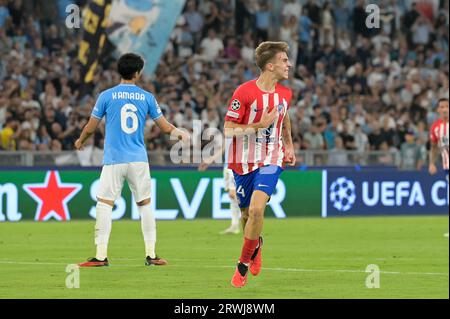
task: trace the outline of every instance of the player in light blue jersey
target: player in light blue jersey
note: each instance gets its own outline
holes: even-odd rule
[[[131,191],[135,198],[140,215],[146,255],[145,265],[166,265],[167,261],[156,256],[155,252],[156,236],[156,224],[155,217],[150,205],[151,183],[147,152],[144,140],[144,127],[148,115],[164,133],[173,135],[186,142],[189,138],[188,134],[169,123],[163,115],[154,96],[136,85],[144,65],[143,58],[130,52],[120,57],[118,64],[118,71],[122,79],[120,84],[102,92],[99,96],[92,112],[90,120],[84,128],[79,139],[75,143],[76,150],[82,149],[85,142],[95,131],[101,120],[105,117],[105,134],[103,167],[97,195],[95,237],[95,242],[97,249],[96,258],[90,258],[87,262],[79,264],[80,267],[89,267],[108,266],[107,250],[112,224],[111,216],[115,201],[121,194],[124,181],[127,180]]]

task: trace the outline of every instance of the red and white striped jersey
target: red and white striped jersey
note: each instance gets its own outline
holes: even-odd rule
[[[435,121],[431,127],[430,132],[430,138],[433,143],[437,144],[441,151],[443,164],[443,168],[447,170],[449,169],[449,122],[446,122],[440,119]]]
[[[271,93],[260,90],[256,84],[257,79],[247,82],[238,87],[234,93],[230,101],[226,115],[225,120],[245,125],[259,122],[264,112],[270,112],[274,107],[278,107],[278,116],[270,127],[266,129],[259,129],[256,135],[254,132],[239,136],[234,136],[230,145],[228,156],[228,167],[238,174],[244,175],[253,171],[260,167],[267,165],[276,165],[284,168],[284,147],[282,139],[282,127],[285,116],[289,108],[292,96],[292,92],[289,88],[277,83],[275,90]]]

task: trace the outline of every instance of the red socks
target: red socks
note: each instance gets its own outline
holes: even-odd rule
[[[241,256],[239,260],[239,262],[246,264],[249,264],[252,256],[255,250],[259,243],[259,239],[252,240],[245,238],[244,239],[244,244],[242,250]]]

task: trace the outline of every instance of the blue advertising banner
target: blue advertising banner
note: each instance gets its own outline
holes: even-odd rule
[[[425,215],[440,214],[448,214],[449,196],[448,183],[443,173],[436,176],[431,176],[426,172],[385,172],[381,171],[376,174],[368,172],[344,171],[323,171],[322,198],[322,217],[333,216],[344,216],[363,215],[367,216],[380,215],[403,215],[421,214]]]
[[[113,0],[107,28],[108,39],[115,45],[117,50],[120,55],[125,53],[132,52],[143,56],[145,60],[144,74],[149,76],[152,75],[168,42],[169,37],[184,6],[186,0]]]

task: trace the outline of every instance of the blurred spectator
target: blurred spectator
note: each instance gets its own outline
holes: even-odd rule
[[[7,119],[3,128],[0,133],[1,141],[1,146],[3,150],[11,151],[15,151],[16,149],[16,139],[19,135],[21,133],[20,128],[19,122],[12,118],[8,118],[10,119]]]
[[[400,155],[401,161],[400,168],[404,170],[421,170],[425,163],[424,156],[423,157],[424,152],[422,147],[416,143],[416,139],[414,131],[410,129],[406,133],[405,137],[406,141],[401,145],[400,151]]]
[[[178,56],[184,59],[189,57],[193,55],[194,42],[194,38],[192,34],[189,30],[189,25],[185,22],[184,16],[181,16],[177,22],[177,26],[174,31],[172,35],[172,40],[175,44],[177,49]]]
[[[366,24],[367,14],[365,10],[365,7],[364,0],[357,0],[357,1],[352,13],[353,26],[353,30],[355,34],[355,36],[361,35],[365,37],[369,36],[368,28],[367,28]]]
[[[92,137],[86,141],[85,147],[81,150],[77,151],[77,156],[81,166],[101,166],[103,157],[103,151],[99,148],[94,145],[94,138]]]
[[[24,9],[22,0],[12,0],[14,1],[9,1],[9,7],[8,7],[11,18],[15,28],[20,28],[21,25],[24,17],[23,15],[23,11]]]
[[[252,4],[250,1],[239,0],[235,0],[235,34],[239,36],[245,33],[245,25],[249,25],[253,32],[254,30],[255,22],[255,18],[253,12],[252,14],[253,9]]]
[[[256,25],[256,34],[257,42],[262,42],[267,40],[269,36],[269,30],[271,23],[271,16],[269,4],[266,0],[260,0],[259,5],[259,7],[255,13]]]
[[[320,129],[318,125],[314,124],[312,125],[311,125],[308,131],[304,135],[303,141],[303,145],[304,149],[311,150],[323,150],[324,148],[324,140],[322,134],[320,133]]]
[[[313,41],[313,45],[315,48],[318,44],[319,38],[319,31],[321,23],[321,9],[317,3],[317,0],[308,0],[304,7],[310,20],[312,23],[311,25],[313,33],[312,36]]]
[[[381,31],[381,33],[386,34],[389,38],[393,38],[396,31],[396,25],[397,21],[396,17],[400,12],[400,8],[395,4],[395,0],[388,3],[388,0],[382,0],[380,4],[379,3],[380,9]]]
[[[348,31],[350,12],[345,0],[338,0],[336,1],[336,5],[334,8],[334,16],[336,23],[336,31],[339,33]]]
[[[428,20],[428,19],[423,16],[419,16],[416,20],[412,26],[411,30],[413,34],[412,41],[412,42],[415,48],[416,47],[420,45],[427,45],[430,41],[431,34],[434,30],[433,26],[432,25]]]
[[[232,62],[238,62],[241,58],[241,52],[239,47],[238,46],[236,39],[231,37],[232,38],[228,38],[226,42],[227,42],[226,46],[224,50],[224,57]]]
[[[204,25],[204,18],[197,9],[195,0],[188,0],[186,5],[187,9],[184,14],[184,18],[185,18],[188,25],[189,31],[193,35],[194,39],[194,50],[196,49],[200,42],[202,34],[202,30]]]
[[[343,129],[339,135],[342,140],[343,145],[344,149],[351,151],[356,149],[355,136],[349,131],[348,124],[344,124],[343,127]]]
[[[211,62],[213,61],[218,57],[222,55],[224,48],[224,46],[222,40],[216,36],[216,32],[212,29],[211,28],[208,32],[208,37],[204,38],[201,43],[200,45],[202,57]]]
[[[286,18],[289,20],[290,17],[298,17],[301,15],[301,11],[302,7],[298,0],[284,0],[282,9],[282,13],[283,19]]]
[[[231,0],[220,0],[222,1],[218,2],[219,10],[220,20],[227,24],[235,22],[234,21],[234,10],[233,5]]]
[[[362,130],[361,126],[357,123],[355,127],[354,138],[354,144],[355,148],[359,153],[363,153],[369,150],[369,140],[367,136]]]
[[[38,150],[42,150],[45,148],[48,150],[52,140],[49,134],[45,125],[40,125],[37,131],[35,142],[36,145]]]
[[[62,49],[63,45],[63,41],[59,34],[58,35],[58,30],[57,26],[53,24],[48,30],[48,36],[46,37],[46,41],[45,45],[49,52],[51,54],[55,52],[59,52]]]
[[[406,34],[406,39],[409,47],[412,47],[413,42],[412,39],[413,31],[412,33],[412,28],[416,21],[420,16],[420,14],[417,10],[416,2],[412,2],[410,10],[406,12],[404,16],[403,17],[403,29]]]
[[[5,0],[0,0],[0,29],[1,29],[5,28],[7,23],[10,18],[10,12],[6,4],[7,4],[7,1]]]
[[[220,33],[222,24],[225,23],[225,19],[221,14],[220,16],[218,5],[214,2],[209,2],[209,14],[205,16],[204,31],[204,37],[207,35],[209,30],[212,29],[217,33]]]
[[[377,122],[373,122],[372,125],[372,131],[369,135],[368,137],[370,145],[371,145],[371,150],[379,150],[382,143],[384,142],[388,143],[384,140],[380,127],[380,126]]]
[[[378,158],[378,163],[383,165],[390,166],[396,165],[396,154],[398,150],[391,146],[385,141],[383,141],[380,145],[379,149],[381,154]]]
[[[337,136],[335,139],[334,147],[330,150],[328,152],[328,163],[326,163],[330,166],[345,166],[349,164],[348,161],[348,157],[347,153],[344,148],[343,141],[341,137]]]
[[[347,72],[348,78],[348,82],[347,82],[350,86],[353,92],[358,91],[361,93],[363,93],[367,92],[367,79],[363,72],[363,65],[360,63],[356,63],[355,65],[350,68]]]
[[[298,30],[299,37],[299,41],[303,47],[303,48],[307,49],[312,41],[311,35],[312,33],[313,23],[311,19],[309,18],[308,14],[308,10],[307,6],[302,8],[302,13],[299,19],[299,32]]]
[[[334,34],[335,28],[335,21],[334,14],[330,2],[326,1],[323,6],[321,14],[321,21],[319,33],[319,44],[322,46],[328,45],[333,46],[335,45],[335,38]]]
[[[245,63],[253,63],[254,59],[255,42],[253,40],[251,32],[246,32],[243,37],[242,43],[243,43],[241,50],[241,55]]]

